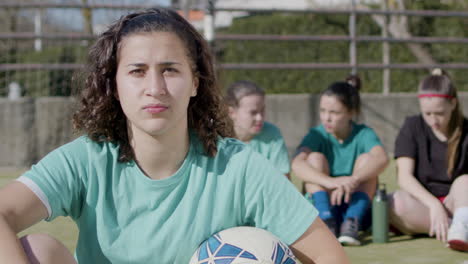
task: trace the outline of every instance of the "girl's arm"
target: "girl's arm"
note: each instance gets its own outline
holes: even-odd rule
[[[322,221],[317,217],[306,232],[295,242],[291,246],[291,248],[298,259],[304,264],[314,263],[319,264],[339,264],[350,263],[343,248],[338,241]]]
[[[427,207],[429,208],[430,214],[430,220],[431,224],[429,232],[430,236],[436,235],[437,239],[442,241],[446,241],[446,234],[448,226],[448,216],[443,204],[420,183],[414,175],[415,162],[413,158],[405,157],[400,157],[396,159],[397,165],[397,174],[399,187],[412,195]]]
[[[416,178],[413,173],[414,173],[415,162],[414,159],[407,157],[400,157],[396,159],[397,171],[397,177],[398,183],[400,188],[409,193],[429,208],[430,208],[433,203],[440,203],[438,199],[423,187],[423,186]]]
[[[387,154],[382,146],[374,146],[368,153],[369,160],[366,164],[366,166],[362,166],[354,171],[352,177],[356,179],[359,183],[365,182],[373,178],[377,178],[380,173],[385,169],[389,162]]]
[[[310,183],[316,184],[324,187],[328,189],[332,189],[336,187],[331,177],[316,169],[309,165],[307,161],[308,156],[311,152],[310,149],[303,147],[299,153],[299,154],[294,157],[292,163],[292,170],[299,178],[305,182]]]
[[[0,258],[3,263],[9,263],[28,264],[29,262],[17,236],[18,233],[32,225],[47,217],[48,213],[46,208],[37,196],[27,187],[22,183],[15,181],[0,189]]]

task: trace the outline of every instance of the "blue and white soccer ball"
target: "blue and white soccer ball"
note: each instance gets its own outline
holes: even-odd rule
[[[297,261],[289,247],[268,231],[259,228],[243,226],[226,229],[219,232],[209,238],[201,244],[192,257],[189,264],[280,264],[296,264]]]

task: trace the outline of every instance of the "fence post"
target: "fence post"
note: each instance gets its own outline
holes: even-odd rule
[[[356,4],[355,0],[352,0],[351,5],[351,11],[349,19],[349,23],[350,43],[349,50],[350,48],[350,63],[352,68],[351,73],[352,74],[357,74],[357,59],[356,38]]]
[[[213,49],[214,42],[215,26],[215,20],[214,22],[215,16],[215,0],[206,0],[206,8],[204,18],[204,36],[207,41]]]
[[[34,30],[36,35],[41,35],[42,31],[42,14],[43,12],[41,8],[37,8],[39,9],[35,9],[34,14]],[[34,40],[34,50],[37,51],[42,51],[42,39],[39,37]]]
[[[390,91],[390,70],[391,69],[387,68],[390,63],[390,46],[389,42],[385,40],[384,42],[383,40],[382,52],[383,52],[382,56],[384,66],[383,73],[383,94],[385,95],[389,95]],[[383,17],[382,37],[386,39],[387,37],[388,39],[388,16],[386,13]],[[382,8],[384,11],[388,11],[388,0],[381,0],[383,1]]]

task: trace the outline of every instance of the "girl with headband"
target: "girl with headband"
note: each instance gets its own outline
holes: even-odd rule
[[[356,76],[351,76],[344,82],[334,82],[320,95],[319,112],[321,125],[311,128],[298,147],[298,153],[292,163],[293,172],[305,182],[306,197],[319,211],[319,215],[343,245],[356,246],[361,244],[358,233],[364,224],[371,200],[375,193],[378,175],[382,172],[388,163],[388,157],[376,133],[367,125],[355,123],[354,118],[360,114],[361,102],[359,93],[360,79]]]
[[[468,252],[468,121],[463,115],[455,86],[449,76],[440,69],[434,69],[432,74],[426,77],[420,82],[418,95],[421,114],[409,117],[405,121],[396,140],[395,149],[398,183],[401,189],[390,195],[391,205],[390,216],[392,225],[404,233],[409,234],[428,234],[443,242],[447,242],[452,249]]]
[[[317,212],[297,191],[294,186],[263,157],[232,137],[233,131],[216,78],[209,46],[195,28],[175,11],[162,8],[156,8],[126,15],[112,25],[100,36],[90,50],[88,73],[81,95],[80,106],[73,119],[75,127],[83,133],[81,137],[51,152],[18,179],[0,190],[0,259],[2,263],[142,263],[186,264],[199,245],[214,233],[231,227],[247,225],[266,229],[288,244],[302,263],[349,263],[343,250],[317,216]],[[60,242],[46,235],[29,235],[18,240],[16,234],[42,220],[50,221],[59,216],[70,216],[76,223],[80,232],[74,258]]]
[[[273,124],[265,121],[265,94],[264,90],[253,82],[243,80],[233,83],[228,87],[225,98],[229,109],[229,115],[233,122],[236,137],[240,140],[246,143],[255,150],[272,162],[279,171],[289,178],[290,164],[287,148],[284,140],[279,129]]]

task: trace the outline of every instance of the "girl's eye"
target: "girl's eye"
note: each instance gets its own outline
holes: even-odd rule
[[[170,67],[166,68],[164,68],[163,71],[164,74],[172,74],[178,72],[177,69]]]
[[[130,71],[130,75],[137,76],[143,76],[144,74],[144,70],[142,69],[135,69]]]

